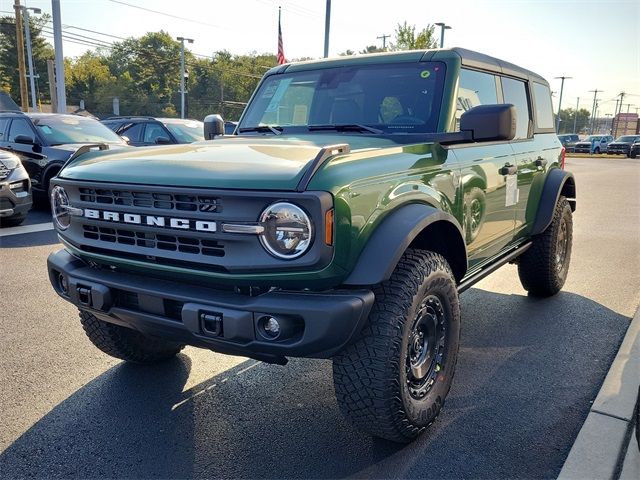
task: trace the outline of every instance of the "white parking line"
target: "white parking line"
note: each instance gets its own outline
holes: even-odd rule
[[[32,233],[45,231],[54,229],[52,221],[47,223],[42,223],[30,225],[20,226],[9,228],[4,229],[0,230],[0,237],[15,235]]]

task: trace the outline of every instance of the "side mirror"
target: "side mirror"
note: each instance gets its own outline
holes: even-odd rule
[[[171,140],[169,138],[162,136],[160,136],[155,139],[155,143],[159,145],[166,145],[171,144]]]
[[[35,142],[34,138],[27,135],[24,135],[20,134],[15,137],[14,140],[15,143],[29,145],[33,145],[36,143]]]
[[[212,114],[205,117],[203,122],[204,124],[204,136],[205,140],[209,140],[214,138],[216,136],[224,134],[224,121],[220,114]]]
[[[120,135],[120,136],[128,145],[130,142],[130,141],[129,137],[128,137],[124,135]]]
[[[476,106],[463,113],[460,119],[460,130],[470,132],[474,141],[491,141],[510,140],[515,137],[516,129],[516,110],[514,105],[510,104],[490,104]]]

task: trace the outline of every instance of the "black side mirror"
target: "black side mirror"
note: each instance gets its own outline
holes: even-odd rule
[[[155,143],[159,145],[167,145],[172,143],[170,139],[169,138],[162,136],[160,136],[155,139]]]
[[[36,143],[35,142],[34,138],[27,135],[24,135],[20,134],[15,137],[14,140],[15,143],[29,145],[33,145]]]
[[[224,121],[220,114],[212,114],[205,117],[203,122],[204,124],[204,136],[205,140],[209,140],[214,138],[216,136],[224,134]]]
[[[463,113],[460,119],[460,130],[463,132],[467,131],[471,133],[473,141],[491,141],[510,140],[515,137],[516,129],[516,110],[514,105],[510,104],[491,104],[489,105],[481,105],[474,107]]]

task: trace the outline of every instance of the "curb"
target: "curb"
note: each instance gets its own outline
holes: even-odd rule
[[[619,479],[623,473],[623,478],[640,478],[640,470],[635,439],[634,430],[633,414],[637,399],[640,380],[640,307],[632,319],[624,339],[601,388],[558,476],[558,480],[579,479]]]

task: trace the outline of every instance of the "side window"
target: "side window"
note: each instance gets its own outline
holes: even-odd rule
[[[169,136],[161,125],[154,123],[147,123],[144,135],[144,143],[155,143],[157,138],[162,137],[169,138]]]
[[[533,94],[535,101],[535,114],[537,127],[543,129],[554,128],[554,122],[550,90],[548,86],[533,82]]]
[[[14,118],[11,124],[9,132],[8,142],[15,142],[15,137],[19,135],[25,135],[35,139],[35,134],[33,130],[29,124],[29,121],[23,118]]]
[[[125,136],[131,141],[129,142],[137,143],[141,142],[142,132],[144,123],[138,123],[136,124],[132,124],[126,127],[119,132],[120,135]]]
[[[5,133],[7,126],[9,122],[9,118],[0,118],[0,141],[6,141]]]
[[[460,118],[463,113],[471,108],[479,105],[492,104],[498,103],[497,96],[496,77],[492,74],[469,70],[461,69],[458,93],[457,95],[456,122],[455,130],[459,131]]]
[[[528,137],[528,130],[530,117],[525,83],[521,81],[509,78],[503,77],[502,80],[504,103],[509,103],[514,105],[516,109],[517,122],[516,127],[516,134],[514,139],[523,139]]]

